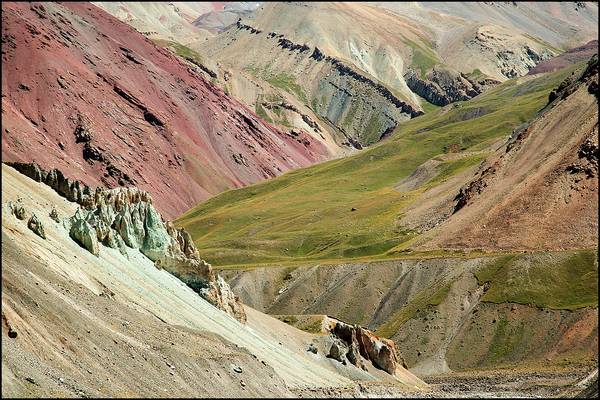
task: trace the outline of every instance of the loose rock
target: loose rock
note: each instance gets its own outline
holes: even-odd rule
[[[34,213],[33,213],[28,222],[28,228],[38,235],[39,236],[44,239],[46,239],[45,231],[41,222]]]

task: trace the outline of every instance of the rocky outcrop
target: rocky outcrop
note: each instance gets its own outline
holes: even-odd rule
[[[39,220],[35,214],[32,214],[32,215],[29,220],[27,225],[30,230],[31,230],[39,236],[44,239],[46,239],[46,237],[43,225],[41,221]]]
[[[500,83],[499,81],[487,77],[471,78],[464,74],[446,68],[438,67],[434,68],[423,77],[419,76],[414,70],[410,69],[404,76],[405,81],[411,90],[431,103],[436,105],[443,106],[458,101],[466,101],[482,93],[483,91]]]
[[[496,166],[490,166],[480,171],[479,177],[468,184],[460,188],[459,192],[454,199],[456,202],[453,213],[455,213],[471,202],[472,199],[481,193],[488,185],[489,181],[494,175],[496,171]]]
[[[366,370],[365,362],[370,361],[376,368],[381,369],[394,376],[399,367],[406,367],[393,341],[388,339],[378,337],[370,331],[357,325],[351,325],[329,317],[329,332],[333,341],[327,356],[345,364],[347,360],[352,364],[358,367]]]
[[[589,93],[594,94],[598,99],[598,55],[594,54],[589,60],[586,68],[577,79],[572,75],[565,78],[557,88],[552,90],[549,95],[548,104],[558,99],[562,100],[566,98],[576,91],[581,84],[587,85]]]
[[[239,23],[235,32],[254,36],[258,35],[263,45],[270,47],[279,54],[275,58],[292,56],[296,58],[295,64],[302,64],[314,71],[321,70],[313,83],[309,82],[295,70],[278,71],[269,71],[275,74],[286,73],[302,84],[298,86],[298,99],[306,104],[315,114],[335,127],[345,137],[351,137],[359,147],[348,141],[340,144],[358,149],[377,142],[402,121],[422,115],[422,111],[405,99],[400,98],[396,93],[368,73],[342,59],[327,55],[319,48],[295,42],[282,34],[271,32],[260,35],[260,31],[248,25]],[[317,132],[314,122],[302,114],[303,120]],[[274,67],[265,64],[264,69],[268,71]],[[262,64],[262,60],[257,60],[257,65]]]
[[[58,170],[47,172],[35,164],[10,163],[12,167],[35,180],[47,184],[64,197],[77,203],[81,206],[65,224],[71,237],[78,243],[93,254],[99,256],[101,249],[100,244],[112,248],[118,249],[123,255],[127,255],[127,247],[138,250],[161,268],[178,277],[207,301],[244,323],[246,318],[243,306],[238,297],[234,295],[229,286],[222,278],[214,273],[210,265],[201,259],[191,237],[185,230],[176,228],[170,221],[164,221],[154,207],[150,194],[135,187],[109,189],[98,187],[93,191],[87,186],[77,181],[71,181]]]
[[[89,224],[82,214],[79,209],[71,219],[71,226],[69,232],[70,237],[95,256],[99,256],[99,246],[97,237],[97,233],[93,226]]]
[[[21,173],[38,182],[44,183],[49,186],[62,196],[68,200],[80,204],[85,204],[86,200],[91,194],[91,189],[86,185],[78,181],[70,180],[63,175],[61,171],[54,169],[48,172],[43,170],[35,163],[29,163],[7,162],[6,164],[14,168]]]
[[[483,56],[492,59],[502,75],[509,79],[526,74],[539,63],[552,57],[553,53],[546,48],[540,46],[529,40],[525,36],[513,35],[510,31],[489,25],[485,25],[477,28],[472,37],[465,43],[467,47],[478,52]]]

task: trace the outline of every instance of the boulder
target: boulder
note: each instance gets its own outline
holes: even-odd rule
[[[93,254],[97,256],[99,255],[99,248],[96,230],[87,222],[79,208],[75,215],[71,219],[70,237]]]
[[[29,220],[27,225],[30,230],[31,230],[39,236],[44,239],[46,239],[46,237],[43,225],[41,221],[39,220],[35,214],[32,214],[32,215]]]
[[[15,204],[12,209],[14,214],[18,219],[23,220],[26,218],[26,211],[23,205],[19,203]]]
[[[53,207],[49,215],[51,219],[52,219],[57,222],[60,223],[60,218],[58,212],[55,207]]]
[[[329,330],[333,342],[328,356],[342,362],[346,359],[355,366],[366,370],[365,361],[370,361],[376,368],[381,369],[394,376],[398,367],[402,366],[406,367],[396,348],[395,343],[388,339],[378,337],[370,331],[357,325],[352,325],[330,318],[330,323]]]

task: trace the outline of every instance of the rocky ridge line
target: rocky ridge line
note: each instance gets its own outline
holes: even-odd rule
[[[164,221],[153,205],[152,199],[149,193],[134,187],[109,189],[98,187],[93,190],[83,183],[66,178],[60,170],[45,171],[34,163],[5,163],[36,181],[48,185],[60,195],[80,205],[74,216],[62,221],[71,238],[98,257],[100,250],[100,244],[117,249],[126,257],[126,247],[137,249],[156,264],[158,268],[164,269],[180,279],[211,304],[242,322],[246,322],[246,315],[241,302],[220,275],[214,273],[210,264],[201,259],[190,235],[185,230],[174,227],[171,221]]]
[[[445,68],[434,67],[432,71],[428,72],[423,79],[413,70],[408,70],[404,77],[408,87],[414,92],[431,103],[439,106],[443,106],[458,101],[466,101],[480,94],[489,88],[502,83],[494,79],[483,77],[477,79],[468,77],[467,75]]]
[[[413,118],[423,114],[423,112],[415,109],[412,106],[396,97],[392,92],[383,85],[369,78],[358,72],[335,57],[327,56],[320,51],[316,46],[309,57],[318,62],[324,61],[332,65],[342,76],[347,75],[358,81],[366,84],[372,87],[381,95],[403,112],[408,114]],[[302,53],[310,50],[309,46],[305,44],[297,44],[285,38],[283,34],[279,34],[275,32],[270,32],[266,35],[268,39],[277,39],[278,46],[293,52],[298,51]],[[253,34],[259,35],[262,31],[242,23],[238,20],[236,26],[238,30],[246,30]]]

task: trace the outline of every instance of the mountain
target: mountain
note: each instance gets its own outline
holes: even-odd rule
[[[260,2],[225,2],[223,6],[222,10],[208,12],[201,15],[195,20],[193,21],[193,25],[207,30],[214,33],[220,32],[232,25],[236,23],[238,19],[245,16],[260,6]]]
[[[590,59],[593,55],[598,53],[598,40],[592,40],[584,45],[573,48],[557,56],[541,62],[529,71],[527,75],[534,75],[539,73],[556,71],[569,65],[576,64],[576,63]]]
[[[239,190],[224,193],[196,206],[178,218],[177,222],[191,233],[204,255],[213,263],[225,265],[321,260],[401,256],[408,250],[416,251],[413,242],[421,243],[430,251],[447,245],[426,246],[426,237],[439,242],[444,238],[458,241],[462,237],[446,234],[446,228],[461,220],[467,209],[454,212],[460,188],[476,178],[479,165],[486,159],[492,160],[506,150],[499,149],[513,132],[521,132],[548,102],[549,93],[566,78],[585,67],[585,62],[553,73],[512,79],[469,101],[452,104],[402,124],[389,139],[356,155],[291,172],[275,179]],[[542,210],[553,209],[566,230],[558,230],[551,235],[537,231],[546,244],[532,243],[527,247],[528,238],[518,235],[517,226],[506,226],[496,232],[521,241],[500,248],[507,250],[593,247],[594,223],[587,211],[567,217],[562,214],[570,205],[558,203],[547,204]],[[563,153],[578,158],[575,143],[582,140],[587,133],[580,129],[576,134],[571,130],[585,122],[592,125],[596,114],[594,97],[580,87],[582,102],[571,101],[574,115],[585,119],[574,119],[572,127],[556,130],[565,147],[552,146],[557,138],[544,147],[533,147],[542,160],[547,156],[558,157]],[[503,174],[524,181],[520,185],[534,184],[534,177],[552,165],[537,163],[510,173],[511,162]],[[551,110],[539,117],[545,121],[553,114],[559,122],[563,112]],[[582,236],[568,244],[568,239],[577,237],[565,227],[572,224]],[[581,206],[594,195],[592,185],[583,194]],[[489,206],[499,206],[495,193],[490,191]],[[516,190],[513,183],[496,187],[503,191]],[[463,243],[459,248],[471,249],[488,246]],[[565,179],[571,175],[564,170],[560,179]],[[590,213],[598,206],[589,201]],[[541,229],[540,224],[530,224],[532,229]],[[567,184],[565,196],[572,191]],[[449,250],[457,247],[448,243]],[[483,229],[481,239],[487,236]]]
[[[147,37],[174,41],[184,44],[206,40],[216,33],[235,23],[239,17],[244,16],[258,7],[260,3],[254,2],[91,2],[95,5],[130,25]]]
[[[200,40],[212,36],[210,32],[194,25],[194,21],[201,15],[212,12],[218,12],[223,9],[223,4],[219,2],[91,2],[95,5],[116,17],[122,21],[127,23],[146,36],[174,40],[183,43]]]
[[[512,79],[468,101],[452,104],[402,124],[387,140],[353,156],[290,172],[270,181],[221,194],[183,214],[175,223],[189,230],[207,259],[219,265],[235,293],[246,303],[298,327],[306,326],[308,317],[326,315],[371,328],[376,334],[393,340],[402,351],[408,369],[429,382],[463,383],[468,392],[484,391],[474,376],[485,376],[485,382],[508,388],[524,377],[530,382],[552,381],[566,371],[576,371],[579,380],[597,366],[598,306],[598,63],[596,55],[589,60],[554,72]]]
[[[184,56],[193,52],[215,83],[252,108],[263,118],[280,126],[302,130],[327,146],[331,153],[343,155],[373,144],[389,135],[395,126],[422,113],[453,102],[467,100],[509,78],[524,75],[538,63],[597,37],[597,3],[556,4],[548,3],[470,3],[451,5],[430,2],[338,3],[266,2],[262,3],[232,3],[219,10],[205,14],[193,23],[218,33],[212,37],[184,43],[189,50],[166,43]],[[234,24],[233,14],[240,19]]]
[[[146,245],[160,237],[162,221],[154,213],[149,195],[134,189],[91,189],[92,197],[80,203],[63,198],[49,180],[38,182],[3,164],[2,169],[2,293],[2,395],[8,397],[115,396],[168,394],[174,396],[297,396],[303,393],[349,395],[373,391],[361,387],[358,382],[387,384],[392,392],[417,393],[427,389],[427,385],[401,366],[393,345],[365,330],[359,330],[362,340],[354,354],[363,368],[326,356],[333,345],[345,348],[344,337],[303,332],[245,306],[245,319],[234,318],[204,294],[206,279],[213,285],[215,277],[175,277],[171,262],[186,263],[194,259],[187,245],[174,253],[166,251],[155,265]],[[145,236],[144,247],[112,246],[107,241],[91,247],[77,241],[82,237],[94,238],[106,231],[96,218],[115,217],[113,207],[117,207],[116,217],[144,214]],[[114,240],[128,240],[128,229],[118,231],[113,224],[108,229]],[[224,296],[229,290],[228,284],[221,282],[211,289]],[[92,236],[77,236],[74,232],[84,234],[89,223]],[[334,328],[349,326],[337,321]]]
[[[89,3],[47,4],[3,3],[2,106],[3,114],[2,161],[36,161],[46,168],[60,168],[69,176],[92,185],[136,185],[151,192],[165,216],[174,217],[197,202],[221,191],[275,176],[290,169],[308,165],[328,157],[329,153],[325,147],[305,133],[291,134],[266,123],[240,103],[230,97],[170,52],[156,45],[135,30]]]
[[[235,26],[208,40],[196,44],[192,47],[201,54],[232,70],[230,80],[251,81],[265,81],[291,95],[296,100],[284,99],[298,108],[305,106],[325,125],[339,144],[363,146],[373,144],[389,134],[390,129],[425,110],[460,100],[466,100],[509,78],[523,75],[541,61],[559,53],[572,44],[581,44],[597,36],[597,4],[553,6],[540,5],[468,4],[447,7],[430,3],[323,3],[275,2],[265,4],[244,18]],[[246,88],[261,85],[231,84],[232,92],[260,108],[273,90],[258,89],[253,97]],[[271,119],[283,121],[271,113],[264,111]],[[558,23],[562,28],[552,31]]]

